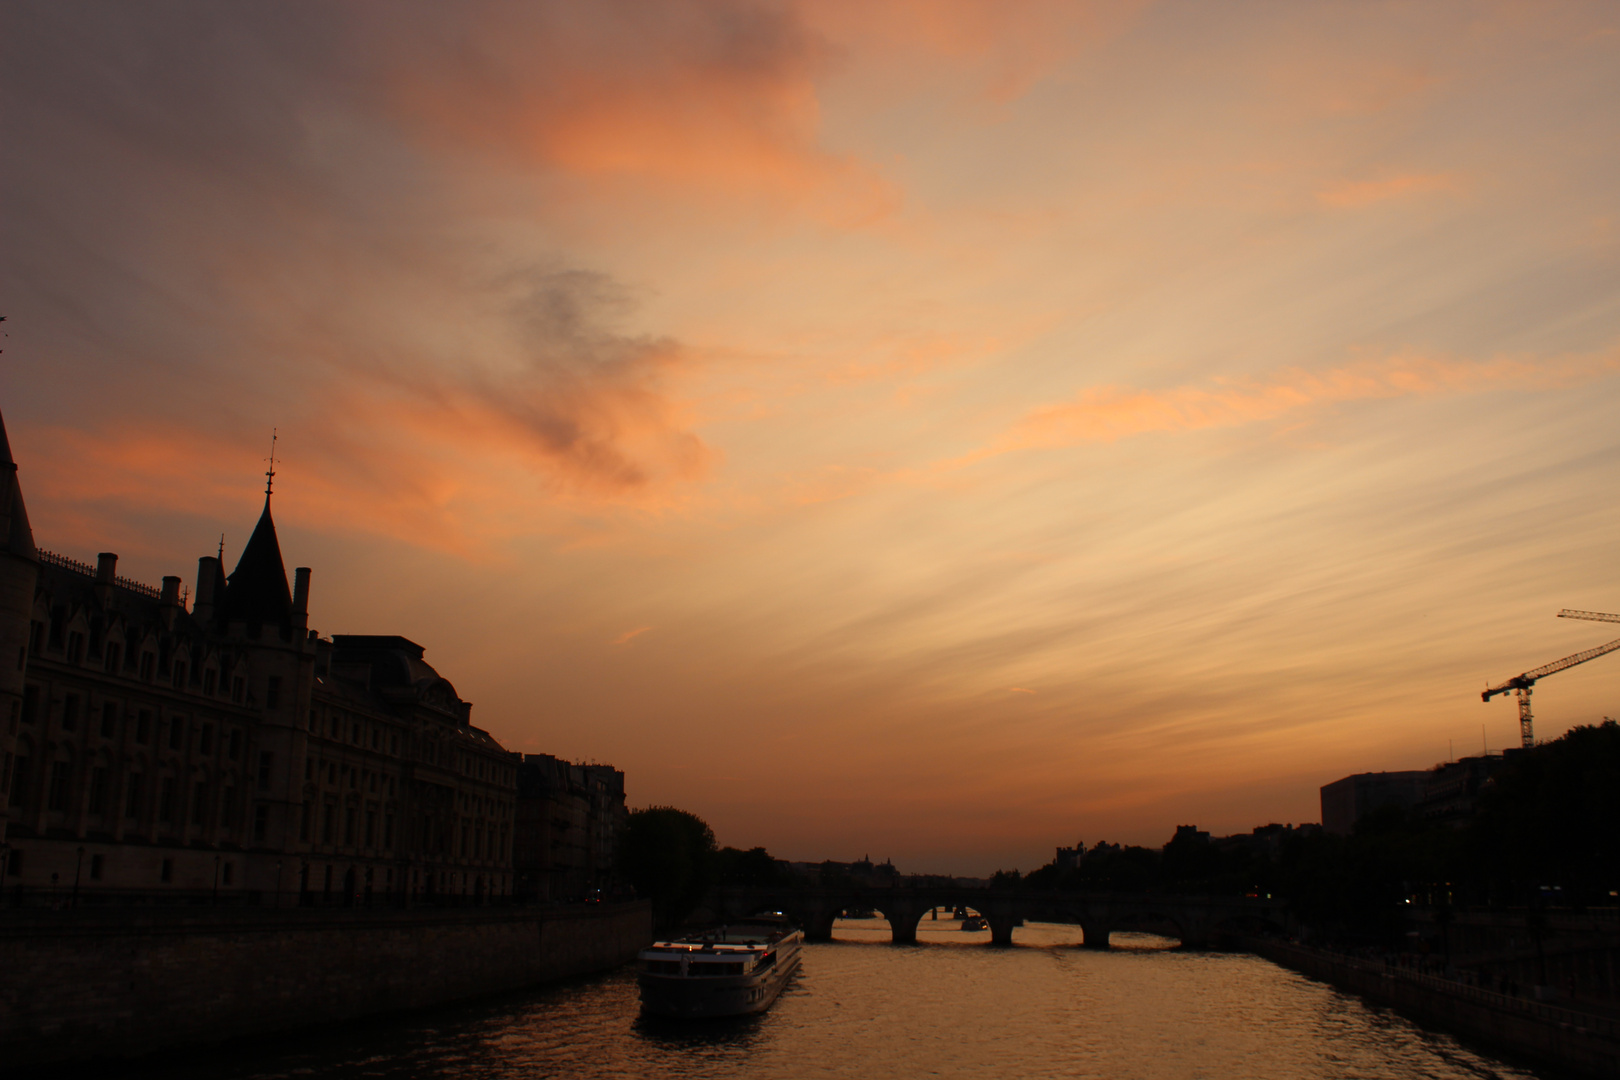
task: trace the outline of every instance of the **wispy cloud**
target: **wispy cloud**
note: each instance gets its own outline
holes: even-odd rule
[[[1343,180],[1317,190],[1317,198],[1323,205],[1337,209],[1353,209],[1384,202],[1428,194],[1459,192],[1464,188],[1459,178],[1448,173],[1429,173],[1425,174],[1405,174],[1377,179]]]
[[[641,626],[622,633],[612,639],[611,644],[616,646],[626,644],[651,630],[652,626]]]
[[[1483,392],[1500,388],[1564,386],[1620,374],[1620,351],[1550,358],[1506,357],[1481,362],[1406,353],[1318,372],[1290,368],[1267,379],[1222,379],[1203,385],[1185,385],[1157,391],[1109,385],[1085,389],[1074,401],[1033,409],[986,449],[958,461],[962,464],[1013,451],[1105,442],[1151,433],[1182,433],[1279,420],[1335,404],[1392,398]]]

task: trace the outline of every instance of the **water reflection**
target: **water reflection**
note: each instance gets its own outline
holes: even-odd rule
[[[296,1077],[627,1078],[790,1080],[810,1074],[834,1080],[883,1076],[1094,1078],[1098,1080],[1321,1080],[1354,1076],[1386,1080],[1516,1079],[1534,1076],[1252,956],[1180,951],[1173,941],[1146,934],[1118,933],[1109,952],[1081,949],[1078,927],[1034,924],[1016,930],[1013,948],[990,948],[987,932],[966,933],[944,918],[924,921],[917,946],[892,947],[882,919],[840,922],[833,942],[807,946],[803,968],[772,1010],[764,1015],[694,1024],[640,1017],[633,974],[626,970],[529,994],[275,1042],[189,1061],[148,1064],[130,1076],[271,1080]]]

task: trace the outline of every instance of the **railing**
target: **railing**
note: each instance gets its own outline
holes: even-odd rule
[[[52,552],[42,549],[37,549],[37,555],[41,563],[55,566],[85,575],[94,578],[97,569],[92,565]]]
[[[37,549],[37,554],[40,562],[94,578],[97,574],[97,569],[93,565],[42,549]],[[121,576],[115,576],[114,581],[115,585],[149,599],[162,600],[161,589]]]

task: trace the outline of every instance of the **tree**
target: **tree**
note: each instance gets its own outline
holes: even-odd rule
[[[696,907],[710,887],[715,868],[716,842],[712,829],[698,816],[672,807],[651,807],[630,813],[620,850],[623,872],[639,895],[652,900],[655,920],[661,928],[676,925]]]

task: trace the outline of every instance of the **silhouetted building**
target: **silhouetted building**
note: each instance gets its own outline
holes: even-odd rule
[[[1418,815],[1427,823],[1457,827],[1463,827],[1476,811],[1480,792],[1516,750],[1508,750],[1500,753],[1463,758],[1436,766],[1423,774],[1422,796],[1417,808]]]
[[[1073,871],[1078,869],[1083,859],[1085,850],[1083,841],[1079,841],[1074,847],[1057,847],[1054,861],[1054,865],[1058,871]]]
[[[1373,811],[1387,806],[1412,807],[1422,799],[1426,774],[1422,771],[1405,771],[1356,774],[1324,786],[1320,790],[1323,829],[1330,834],[1349,835],[1358,821]]]
[[[622,772],[607,765],[574,764],[549,755],[524,755],[519,766],[513,858],[518,894],[524,898],[551,901],[585,898],[614,891],[617,843],[628,817]]]
[[[9,713],[0,762],[6,853],[3,885],[14,899],[173,898],[201,894],[234,901],[357,903],[383,897],[497,896],[511,892],[511,845],[518,759],[470,722],[470,705],[424,660],[422,647],[398,636],[319,636],[307,626],[311,571],[299,567],[289,588],[267,494],[261,516],[231,575],[217,556],[201,557],[189,612],[173,575],[159,589],[117,576],[117,555],[102,553],[94,566],[33,548],[8,444],[0,482],[0,642],[18,662],[0,664],[0,708]]]

